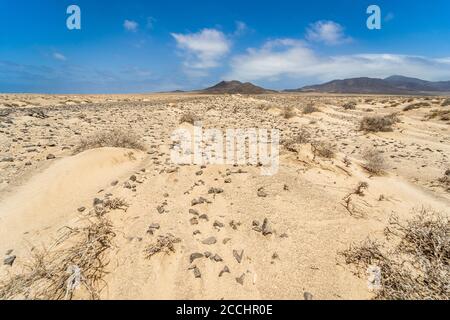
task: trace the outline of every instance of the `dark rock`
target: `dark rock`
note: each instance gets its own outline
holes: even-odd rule
[[[214,227],[219,228],[223,228],[224,226],[224,224],[216,220],[213,224]]]
[[[269,225],[268,219],[266,218],[265,217],[263,224],[261,228],[263,235],[265,236],[269,235],[273,233],[273,231]]]
[[[94,206],[101,205],[103,204],[103,200],[96,198],[93,200],[93,204]]]
[[[79,209],[78,207],[78,212],[82,213],[83,212],[87,209],[84,207],[80,207]]]
[[[205,257],[204,256],[204,255],[200,253],[192,253],[190,256],[190,263],[191,263],[197,259]]]
[[[210,258],[212,255],[212,253],[208,251],[206,251],[205,250],[204,255],[206,258]]]
[[[136,175],[132,175],[129,179],[131,181],[135,182],[137,179]]]
[[[211,256],[211,260],[215,261],[216,262],[220,262],[224,260],[217,254],[215,254],[212,258]]]
[[[245,274],[246,273],[242,274],[239,278],[236,278],[236,280],[239,284],[243,285],[244,284]]]
[[[7,256],[4,260],[4,265],[12,266],[14,263],[16,259],[16,256],[14,255],[10,256]]]
[[[199,216],[199,220],[200,219],[204,220],[209,221],[208,216],[205,214],[203,214]]]
[[[199,216],[199,212],[197,210],[193,209],[189,209],[189,213],[194,215]]]
[[[159,206],[158,205],[157,210],[159,214],[163,214],[165,212],[165,208],[163,206]]]
[[[116,181],[111,182],[111,186],[115,186],[120,182],[118,180],[114,180]]]
[[[242,250],[241,249],[240,254],[237,250],[233,250],[233,255],[239,264],[240,263],[241,263],[243,256],[244,251]]]
[[[199,269],[197,269],[199,268],[195,266],[193,269],[195,278],[201,278],[201,274]]]
[[[197,225],[199,223],[197,218],[195,217],[190,219],[190,224],[193,225]]]
[[[228,267],[229,266],[224,266],[224,268],[220,271],[219,276],[219,277],[223,277],[221,276],[225,273],[230,273],[230,271]]]
[[[55,159],[56,158],[55,155],[51,154],[48,154],[46,158],[48,160]]]
[[[203,244],[208,245],[212,245],[216,243],[217,241],[217,239],[216,238],[212,236],[213,237],[210,237],[202,241]]]
[[[313,300],[313,296],[312,294],[308,292],[304,292],[304,300]]]
[[[231,242],[231,238],[226,238],[223,240],[223,244],[227,244],[230,240]]]
[[[267,193],[265,192],[263,188],[259,188],[257,193],[258,197],[267,197]]]
[[[193,235],[201,234],[200,230],[195,230],[193,233]]]
[[[224,192],[224,190],[220,188],[210,188],[208,192],[208,194],[220,194]]]

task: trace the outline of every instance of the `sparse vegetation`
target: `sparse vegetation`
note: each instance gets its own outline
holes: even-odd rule
[[[106,252],[112,245],[112,241],[115,236],[110,222],[103,218],[98,218],[94,221],[88,221],[87,226],[67,229],[55,243],[52,250],[33,250],[31,260],[25,268],[24,272],[14,276],[4,282],[0,283],[0,299],[18,299],[53,300],[72,299],[75,290],[82,288],[89,299],[99,299],[99,293],[103,284],[103,277],[107,274],[105,269],[107,265]]]
[[[411,104],[403,108],[403,111],[410,111],[416,109],[418,109],[424,107],[429,107],[430,105],[430,103],[426,102],[420,102],[412,104]]]
[[[368,116],[363,118],[360,123],[360,130],[367,132],[388,132],[393,131],[393,125],[399,121],[398,116],[395,114],[384,116]]]
[[[448,218],[441,214],[428,210],[422,209],[413,219],[401,224],[396,216],[392,217],[389,226],[385,231],[386,240],[397,244],[392,251],[387,249],[393,245],[389,243],[384,244],[368,239],[360,245],[352,246],[347,250],[340,253],[347,264],[355,266],[361,277],[371,265],[377,267],[381,270],[381,288],[375,292],[375,299],[390,300],[448,300],[450,296],[450,227]]]
[[[345,110],[355,110],[356,108],[357,103],[355,101],[351,101],[346,103],[342,106]]]
[[[374,148],[372,149],[366,150],[363,154],[363,158],[364,162],[361,166],[365,169],[370,173],[374,175],[380,175],[385,171],[387,166],[386,165],[383,155],[380,151]]]
[[[450,98],[446,98],[448,99],[443,100],[441,104],[441,106],[446,107],[446,106],[450,106]]]
[[[168,234],[164,236],[159,236],[156,242],[156,243],[150,245],[146,248],[144,253],[145,253],[147,259],[149,259],[154,255],[161,252],[168,254],[172,253],[170,252],[175,252],[175,248],[174,244],[181,242],[181,239],[176,237],[171,234]]]
[[[100,132],[86,138],[82,139],[78,145],[75,149],[75,153],[79,153],[84,151],[90,149],[105,147],[128,148],[128,149],[145,150],[144,145],[140,141],[140,140],[134,133],[130,132],[126,132],[122,130],[115,129],[107,132]]]
[[[314,156],[314,160],[316,156],[324,158],[330,159],[335,157],[335,150],[333,146],[329,143],[324,141],[318,141],[316,142],[312,142],[311,145]]]
[[[296,116],[296,109],[293,107],[287,107],[283,109],[281,114],[284,119],[290,119]]]
[[[179,123],[181,124],[184,123],[188,123],[192,125],[196,124],[194,123],[201,120],[200,119],[198,116],[191,112],[185,112],[180,119]]]
[[[427,114],[427,119],[433,119],[437,118],[443,121],[449,121],[450,119],[450,110],[433,110],[428,116]]]
[[[310,104],[312,103],[308,104],[304,107],[302,111],[304,115],[305,114],[310,114],[315,112],[319,112],[320,110],[312,104]]]

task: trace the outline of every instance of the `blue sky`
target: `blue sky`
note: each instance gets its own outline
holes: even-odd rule
[[[335,79],[361,76],[378,77],[400,74],[432,80],[450,80],[450,0],[417,1],[351,0],[329,1],[322,0],[304,1],[229,0],[225,1],[199,0],[182,1],[44,0],[0,0],[0,92],[85,93],[129,93],[195,89],[212,85],[221,80],[237,79],[276,89],[294,88]],[[381,7],[382,30],[368,30],[366,9],[371,3]],[[70,30],[66,27],[67,7],[74,4],[81,8],[81,30]]]

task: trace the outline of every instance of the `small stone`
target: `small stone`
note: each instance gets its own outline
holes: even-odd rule
[[[120,182],[118,180],[114,180],[116,181],[111,182],[111,186],[115,186]]]
[[[159,206],[158,205],[157,210],[159,214],[163,214],[165,212],[165,208],[163,206]]]
[[[193,233],[193,235],[201,234],[200,230],[195,230]]]
[[[242,225],[238,222],[236,222],[233,220],[229,223],[230,227],[234,230],[237,230],[238,228],[238,226]]]
[[[193,269],[195,278],[201,278],[201,274],[199,269],[197,269],[199,268],[195,266]]]
[[[224,183],[228,184],[232,182],[231,178],[228,178],[224,180]]]
[[[304,300],[313,300],[313,296],[312,294],[308,292],[304,292]]]
[[[230,271],[228,267],[229,266],[224,266],[224,268],[220,271],[219,276],[219,277],[223,277],[221,276],[225,273],[230,273]]]
[[[260,225],[259,221],[254,220],[252,223],[252,226],[259,226]]]
[[[209,219],[207,215],[205,214],[203,214],[199,216],[199,220],[200,219],[204,220],[209,221]]]
[[[257,193],[258,197],[267,197],[267,193],[265,192],[263,188],[259,188]]]
[[[205,257],[204,256],[204,255],[200,253],[192,253],[190,256],[190,263],[191,263],[197,259]]]
[[[56,158],[55,155],[51,154],[48,154],[46,158],[48,160],[55,159]]]
[[[242,274],[239,278],[236,278],[236,280],[239,284],[243,285],[244,284],[245,274],[246,273]]]
[[[199,212],[197,210],[193,209],[189,209],[189,213],[194,215],[199,216]]]
[[[224,224],[216,220],[213,225],[214,227],[219,228],[223,228],[224,226]]]
[[[160,229],[160,225],[157,223],[152,223],[149,227],[149,228],[154,229],[160,230],[158,229]]]
[[[265,218],[263,224],[261,228],[263,235],[265,236],[269,235],[273,233],[273,230],[270,228],[269,223],[267,218]]]
[[[197,170],[196,175],[199,176],[203,174],[203,171],[201,170],[199,171],[198,172]]]
[[[208,192],[208,194],[220,194],[224,192],[224,190],[220,188],[210,188]]]
[[[212,255],[212,253],[208,251],[206,251],[205,250],[204,255],[206,258],[210,258]]]
[[[243,256],[244,251],[242,249],[240,253],[236,250],[233,250],[233,255],[239,264],[240,263],[241,263]]]
[[[223,244],[227,244],[230,240],[231,242],[231,238],[226,238],[223,240]]]
[[[217,254],[215,254],[211,259],[216,262],[220,262],[224,260]]]
[[[218,240],[214,237],[210,237],[202,241],[203,244],[208,245],[212,245],[216,243],[217,241]]]
[[[10,256],[7,256],[4,260],[4,265],[12,266],[13,265],[15,260],[16,260],[16,256],[14,255]]]
[[[79,209],[78,207],[78,212],[82,213],[83,212],[87,209],[84,207],[80,207]]]
[[[103,204],[103,200],[96,198],[93,200],[93,204],[94,206],[101,205]]]
[[[190,219],[190,224],[193,225],[197,225],[199,223],[197,218],[195,217]]]
[[[280,235],[280,238],[288,238],[288,235],[285,233],[284,233]]]
[[[274,254],[273,252],[272,259],[276,260],[274,259],[279,259],[279,255],[275,252]]]
[[[132,175],[129,179],[131,181],[135,182],[137,179],[136,175]]]

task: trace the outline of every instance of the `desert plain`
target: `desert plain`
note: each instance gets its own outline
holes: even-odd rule
[[[139,95],[46,95],[2,94],[0,100],[0,299],[316,299],[449,298],[448,216],[450,209],[450,100],[439,96],[397,96],[270,93],[262,95],[174,93]],[[192,129],[194,119],[201,121],[204,128],[277,128],[281,134],[279,171],[273,176],[262,176],[257,165],[179,165],[171,161],[170,152],[174,145],[170,134],[179,127]],[[434,259],[428,259],[423,245],[431,238]],[[429,230],[414,238],[416,226],[428,226]]]

